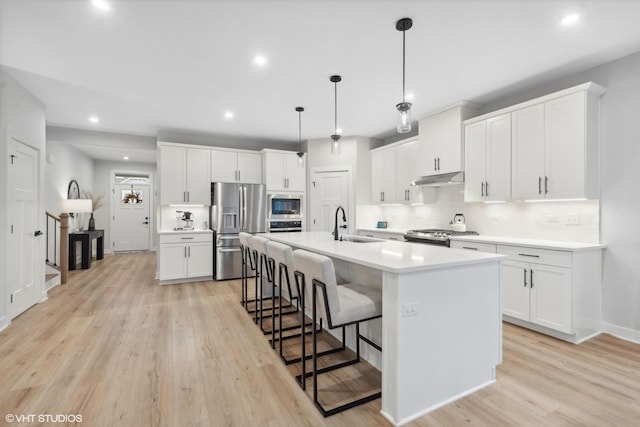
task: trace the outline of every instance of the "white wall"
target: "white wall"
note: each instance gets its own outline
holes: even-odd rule
[[[44,230],[45,225],[44,204],[44,173],[46,152],[45,135],[45,107],[40,101],[16,82],[4,69],[0,68],[0,153],[3,159],[0,163],[0,285],[0,331],[10,323],[8,316],[8,303],[9,299],[7,283],[7,254],[10,249],[6,246],[8,225],[8,196],[6,187],[8,174],[7,167],[7,128],[11,128],[13,133],[39,151],[39,159],[40,173],[39,177],[40,191],[37,209],[40,230]],[[44,284],[45,240],[41,239],[41,244],[37,246],[35,275],[40,296],[42,300],[47,299]]]
[[[46,171],[46,181],[45,185],[46,193],[46,201],[45,206],[47,211],[57,216],[63,211],[62,201],[67,199],[69,182],[76,179],[80,189],[81,198],[85,197],[84,192],[94,193],[94,160],[71,145],[54,142],[47,140]],[[90,214],[80,214],[77,219],[70,219],[72,227],[87,228]]]

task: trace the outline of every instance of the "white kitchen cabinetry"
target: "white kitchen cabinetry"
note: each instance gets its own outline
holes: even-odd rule
[[[395,146],[389,148],[379,149],[371,152],[371,191],[372,203],[393,203],[397,201],[396,193],[397,177],[397,151]]]
[[[381,239],[397,241],[405,241],[403,233],[387,232],[380,231],[358,230],[358,234],[362,236]]]
[[[477,113],[478,109],[470,103],[462,102],[441,112],[432,115],[419,120],[419,139],[418,148],[416,152],[419,168],[415,171],[417,175],[411,179],[421,176],[427,176],[462,171],[464,166],[463,149],[463,121]]]
[[[159,278],[161,284],[168,283],[176,283],[188,281],[194,279],[207,280],[211,280],[213,275],[213,238],[211,233],[171,233],[171,234],[159,234]]]
[[[451,240],[451,248],[462,248],[506,255],[509,258],[502,262],[502,309],[503,320],[572,342],[580,342],[597,334],[601,329],[602,316],[601,311],[601,280],[602,248],[598,245],[546,242],[542,247],[538,241],[533,241],[535,245],[529,246],[512,243],[518,240],[526,243],[526,239],[475,236],[466,240],[457,237]]]
[[[302,166],[297,153],[273,150],[265,150],[262,150],[262,156],[264,176],[264,181],[268,192],[304,192],[306,185],[306,156],[304,156]]]
[[[417,177],[416,166],[419,163],[415,161],[418,148],[418,142],[416,138],[407,139],[371,151],[371,173],[372,203],[394,203],[415,204],[429,202],[435,200],[435,189],[418,186],[412,186],[411,182]]]
[[[252,152],[236,151],[215,149],[211,151],[211,182],[233,182],[257,184],[262,183],[262,155],[258,152]]]
[[[465,125],[465,183],[464,198],[465,202],[494,201],[502,201],[509,200],[511,191],[511,115],[509,113]]]
[[[592,84],[585,84],[583,89],[577,92],[561,96],[524,108],[512,112],[512,197],[519,200],[597,198],[599,189],[598,116],[598,100],[604,89]]]
[[[210,190],[210,163],[209,150],[189,147],[183,147],[172,145],[159,145],[160,205],[181,204],[210,205],[211,201]]]

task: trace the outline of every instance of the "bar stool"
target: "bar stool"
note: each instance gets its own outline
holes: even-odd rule
[[[264,294],[272,290],[273,276],[273,272],[267,261],[267,252],[266,245],[270,240],[261,236],[252,235],[248,241],[250,247],[253,253],[253,256],[256,262],[256,273],[255,290],[257,303],[256,308],[254,322],[259,325],[264,334],[268,334],[272,332],[264,329],[263,324],[263,313],[266,311],[272,311],[276,308],[274,306],[265,308],[262,306],[265,299]],[[273,296],[266,296],[270,298],[273,300]]]
[[[241,253],[242,264],[241,267],[241,304],[249,313],[248,304],[248,296],[247,291],[248,277],[248,273],[247,271],[250,260],[250,249],[248,244],[248,240],[251,234],[244,232],[239,232],[239,238]]]
[[[360,339],[381,352],[382,347],[360,334],[359,323],[382,317],[382,298],[380,290],[357,283],[348,283],[338,286],[333,261],[325,256],[303,250],[295,250],[294,255],[294,260],[296,280],[300,284],[301,300],[311,291],[312,311],[312,321],[315,326],[319,317],[326,320],[328,329],[342,328],[342,348],[345,348],[345,327],[349,325],[355,325],[356,333],[356,357],[352,360],[319,369],[317,365],[317,360],[320,355],[317,351],[317,328],[313,328],[312,366],[313,390],[313,399],[316,406],[325,417],[338,413],[381,397],[381,392],[377,392],[331,409],[325,409],[318,400],[318,375],[360,362]],[[301,381],[304,390],[307,376],[305,363],[303,357]],[[303,355],[305,350],[303,341]]]
[[[289,364],[299,362],[301,357],[287,359],[283,353],[283,340],[290,339],[302,336],[302,333],[292,334],[283,337],[282,332],[299,328],[305,323],[304,310],[302,314],[299,324],[283,328],[282,321],[284,315],[300,313],[300,293],[297,286],[292,278],[294,270],[293,251],[290,246],[277,242],[269,241],[266,245],[268,260],[273,276],[272,306],[275,306],[275,286],[279,289],[278,293],[279,297],[278,308],[278,329],[279,353],[281,358],[285,364]],[[271,342],[272,348],[275,348],[275,327],[272,327],[272,337]],[[292,307],[295,299],[295,310],[284,312],[281,309]],[[275,310],[272,310],[272,325],[275,325]],[[283,305],[283,296],[289,301],[288,305]],[[310,322],[305,326],[311,326]]]

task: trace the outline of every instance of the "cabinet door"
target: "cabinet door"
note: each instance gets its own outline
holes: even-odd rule
[[[487,119],[486,169],[485,199],[493,201],[502,201],[509,200],[511,196],[511,118],[510,113]]]
[[[262,184],[262,156],[258,153],[245,153],[239,152],[237,155],[238,178],[241,183]]]
[[[396,152],[397,156],[396,163],[397,176],[396,183],[396,195],[398,200],[404,202],[410,202],[412,193],[410,182],[417,177],[412,176],[412,160],[413,148],[416,144],[413,142],[408,142],[410,143],[403,144],[397,147]]]
[[[586,118],[585,109],[586,95],[583,91],[545,103],[545,176],[547,180],[545,188],[547,198],[574,198],[585,197],[585,158]]]
[[[189,244],[187,249],[188,261],[187,277],[192,277],[213,276],[213,242],[203,242],[201,243],[193,243]]]
[[[169,146],[160,146],[160,202],[162,205],[175,204],[182,204],[186,202],[186,149],[184,148]]]
[[[416,176],[426,176],[438,174],[437,167],[438,145],[439,133],[438,118],[435,116],[430,116],[419,121],[419,137],[417,155],[417,159],[418,163],[416,163],[418,175]]]
[[[210,155],[210,150],[206,149],[198,149],[188,148],[186,152],[187,166],[186,170],[187,190],[187,202],[190,204],[197,204],[207,206],[211,204],[210,165],[211,156]]]
[[[487,121],[484,120],[465,126],[465,175],[464,202],[476,202],[484,200],[484,188],[486,179],[486,140],[487,134],[486,125]]]
[[[159,280],[168,280],[179,279],[187,277],[187,269],[186,246],[185,244],[174,244],[168,243],[159,245]]]
[[[285,172],[287,180],[286,183],[286,187],[287,191],[301,192],[305,191],[305,176],[306,172],[304,158],[303,159],[302,166],[296,153],[291,155],[285,155],[284,158]]]
[[[502,262],[502,295],[503,305],[502,310],[503,314],[522,320],[529,321],[530,313],[530,308],[529,304],[530,292],[529,284],[530,280],[530,269],[529,264],[516,261],[506,260]]]
[[[286,184],[284,166],[284,160],[282,154],[267,152],[264,157],[265,161],[264,165],[265,169],[264,174],[267,191],[286,191]]]
[[[533,274],[530,285],[531,289],[531,304],[530,321],[537,324],[571,334],[571,269],[567,268],[535,264],[531,266]]]
[[[238,179],[237,174],[237,162],[238,164],[237,153],[232,151],[212,150],[211,153],[211,182],[237,182]]]
[[[437,170],[438,174],[463,171],[462,133],[461,108],[452,108],[437,115],[437,125],[436,132],[437,138],[436,143],[437,149],[436,156],[438,169]]]
[[[534,105],[534,106],[518,110],[511,113],[512,137],[512,198],[523,200],[544,198],[544,164],[545,160],[544,145],[544,104]]]
[[[384,150],[377,151],[371,154],[372,193],[372,203],[389,203],[397,201],[396,196],[396,182],[397,178],[396,173],[396,148],[392,148]]]

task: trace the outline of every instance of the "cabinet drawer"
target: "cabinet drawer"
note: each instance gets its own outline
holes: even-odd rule
[[[173,234],[159,234],[159,244],[170,243],[181,243],[204,242],[212,242],[213,238],[212,234],[208,233],[177,233]]]
[[[492,253],[496,253],[497,249],[496,245],[487,243],[462,241],[452,240],[449,247],[454,248],[471,250],[475,250],[481,252]]]
[[[562,251],[515,246],[497,245],[497,253],[507,255],[512,260],[531,263],[550,265],[562,267],[571,267],[571,253],[566,251]]]

